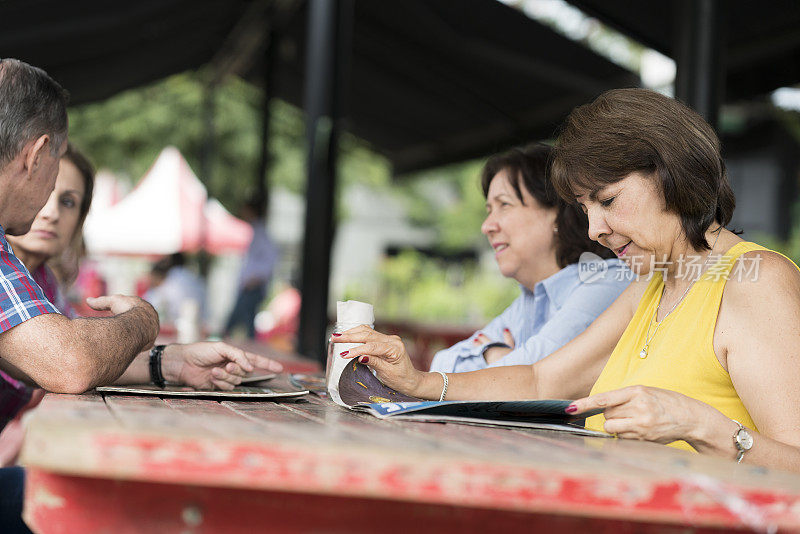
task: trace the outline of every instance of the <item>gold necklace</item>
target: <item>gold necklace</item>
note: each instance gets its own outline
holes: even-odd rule
[[[721,233],[722,227],[719,228],[714,242],[704,262],[701,266],[700,272],[697,277],[690,284],[681,296],[663,318],[661,322],[657,322],[654,330],[652,336],[650,336],[650,329],[659,310],[666,286],[662,287],[662,294],[659,303],[650,319],[647,331],[644,345],[639,353],[639,358],[645,360],[650,343],[654,338],[660,326],[682,301],[693,286],[697,280],[701,278],[705,268]]]

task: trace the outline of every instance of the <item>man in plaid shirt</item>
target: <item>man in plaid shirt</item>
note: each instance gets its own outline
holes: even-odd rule
[[[3,59],[0,63],[0,354],[4,371],[15,370],[46,390],[67,393],[80,393],[100,384],[110,383],[119,377],[138,353],[152,344],[158,332],[158,318],[151,305],[139,298],[118,295],[93,299],[90,303],[95,309],[111,311],[113,317],[93,319],[67,319],[49,302],[24,265],[17,259],[5,238],[6,234],[21,235],[27,232],[37,213],[43,207],[54,187],[60,160],[66,149],[67,127],[66,92],[43,71],[17,60]],[[9,415],[7,407],[18,394],[12,384],[0,388],[0,427]]]
[[[99,384],[112,382],[123,373],[135,356],[153,343],[158,332],[158,318],[151,305],[138,298],[117,295],[95,299],[88,303],[96,309],[107,310],[114,315],[108,318],[71,320],[60,314],[46,298],[27,270],[15,256],[5,238],[5,234],[20,235],[28,231],[37,213],[45,204],[54,187],[60,160],[66,149],[67,129],[66,92],[42,70],[18,61],[0,59],[0,358],[6,372],[14,369],[45,389],[58,392],[81,393]],[[0,468],[0,524],[5,532],[28,531],[20,517],[23,474],[19,468]],[[0,375],[0,428],[31,400],[29,391],[17,381]]]

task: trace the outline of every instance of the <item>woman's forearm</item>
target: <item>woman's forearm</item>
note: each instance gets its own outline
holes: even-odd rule
[[[738,457],[738,450],[734,442],[734,435],[738,429],[738,425],[715,409],[716,416],[707,418],[701,426],[700,424],[687,440],[698,452],[734,460]],[[746,451],[742,459],[743,463],[796,472],[800,472],[800,448],[770,437],[748,428],[747,432],[753,437],[753,444],[751,449]]]
[[[424,399],[438,400],[442,394],[445,382],[439,372],[425,372],[415,369],[401,339],[397,336],[391,336],[377,332],[364,324],[342,333],[333,333],[335,343],[352,343],[358,345],[340,353],[339,357],[355,359],[369,366],[384,385],[402,393]],[[539,396],[536,378],[538,374],[531,365],[500,367],[462,373],[449,373],[446,400],[490,400],[533,399]]]
[[[754,443],[751,449],[744,455],[742,463],[757,465],[774,469],[780,469],[800,473],[800,448],[785,443],[750,430],[749,432],[753,438]],[[730,441],[729,450],[734,451],[733,441],[732,440],[733,432],[728,438]],[[731,458],[730,453],[726,457]]]
[[[463,373],[448,373],[448,387],[445,400],[510,400],[533,399],[538,397],[535,384],[535,375],[533,365],[521,365],[492,368]],[[444,384],[443,379],[438,372],[432,373],[422,373],[416,390],[413,394],[421,399],[439,400]]]

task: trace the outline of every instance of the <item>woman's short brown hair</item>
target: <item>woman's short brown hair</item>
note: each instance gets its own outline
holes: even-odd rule
[[[481,183],[484,195],[487,196],[492,179],[500,172],[504,170],[508,172],[511,185],[520,201],[524,204],[521,186],[545,208],[553,208],[557,210],[556,223],[558,230],[555,235],[556,257],[558,265],[562,268],[579,261],[581,253],[588,251],[605,258],[613,257],[612,251],[588,239],[588,222],[584,213],[576,205],[567,203],[558,196],[550,181],[549,174],[549,164],[553,149],[547,145],[536,143],[522,148],[514,148],[506,152],[491,156],[484,165],[481,175]]]
[[[576,188],[595,192],[608,184],[617,182],[633,172],[641,172],[656,177],[667,209],[680,217],[683,230],[691,245],[697,250],[710,249],[704,233],[715,221],[724,226],[730,222],[735,206],[735,196],[729,184],[720,151],[720,141],[711,126],[696,112],[676,100],[647,89],[630,88],[607,91],[591,103],[575,108],[562,125],[555,148],[551,171],[554,186],[563,198],[574,200]]]

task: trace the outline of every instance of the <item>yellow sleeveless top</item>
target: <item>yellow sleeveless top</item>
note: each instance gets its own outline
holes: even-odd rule
[[[641,299],[635,314],[624,332],[591,392],[596,394],[634,385],[657,387],[678,392],[712,406],[727,416],[754,430],[758,430],[735,390],[728,373],[719,362],[713,348],[713,336],[724,287],[728,278],[741,276],[744,281],[753,276],[752,268],[757,262],[735,262],[738,257],[750,251],[767,249],[752,242],[739,242],[731,248],[710,267],[688,292],[681,303],[663,320],[649,345],[646,358],[640,358],[639,354],[645,343],[648,327],[662,296],[663,278],[658,273],[654,274]],[[586,428],[602,431],[605,420],[602,414],[587,418]],[[692,447],[684,441],[675,441],[670,446],[693,451]],[[654,319],[649,331],[651,336],[657,324]]]

